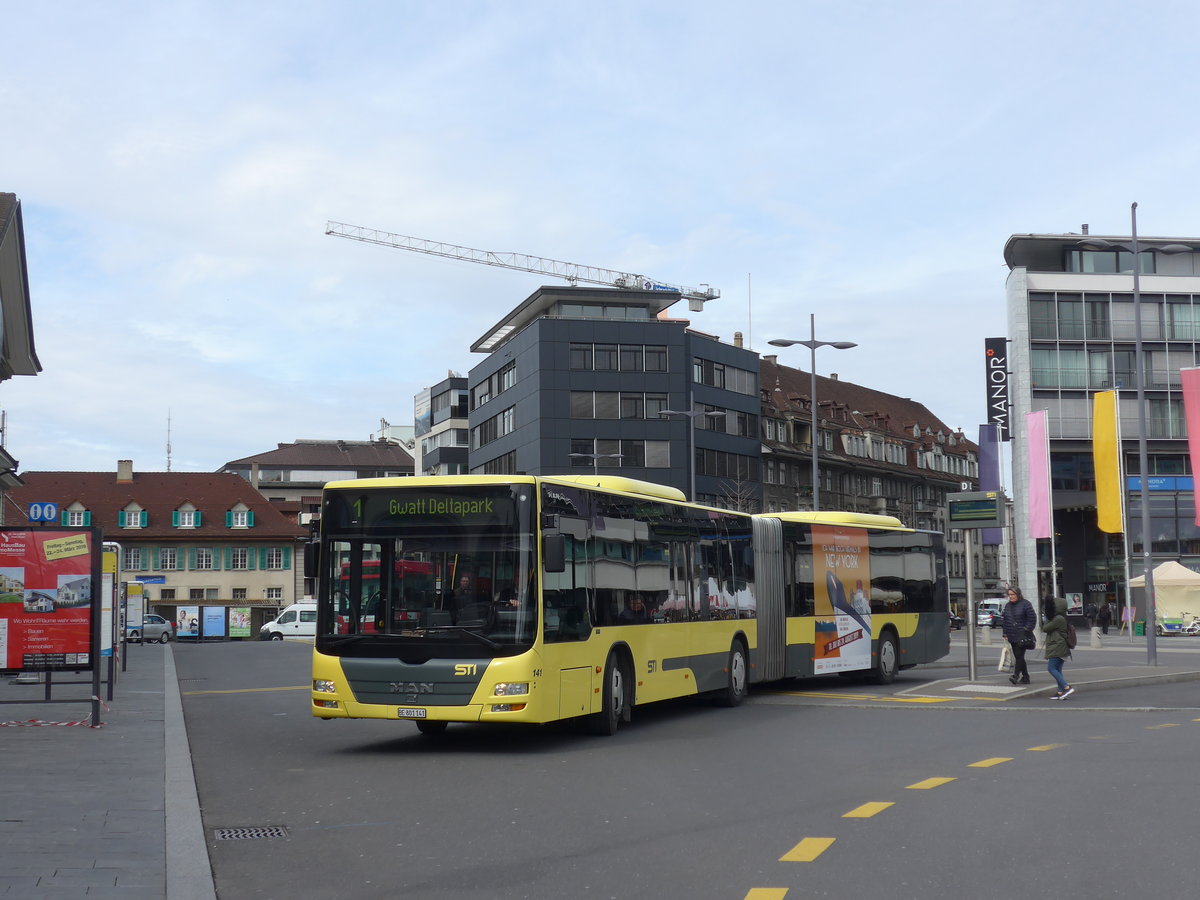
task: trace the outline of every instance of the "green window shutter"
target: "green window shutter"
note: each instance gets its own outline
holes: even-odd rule
[[[65,527],[68,523],[68,511],[64,509],[60,513],[60,524]]]
[[[233,567],[233,547],[226,547],[224,554],[224,568],[230,571]]]
[[[196,552],[195,548],[188,548],[187,552],[188,554],[188,570],[196,570]]]
[[[254,514],[253,510],[247,512],[247,527],[253,527],[254,523]]]
[[[84,516],[84,526],[86,527],[91,526],[91,511],[85,511]]]
[[[194,524],[198,529],[202,524],[202,516],[200,510],[196,510],[194,514]]]
[[[253,570],[257,568],[257,553],[255,547],[247,547],[247,565],[248,569]]]
[[[282,567],[285,571],[291,568],[291,556],[292,548],[287,546],[283,547],[282,560]]]
[[[122,510],[118,512],[118,527],[124,528],[126,525],[126,512]]]
[[[157,547],[151,549],[151,561],[152,569],[156,571],[161,571],[161,548]]]
[[[179,528],[179,510],[172,510],[172,527]]]
[[[267,569],[268,563],[267,558],[268,550],[265,548],[260,548],[259,553],[259,569]]]
[[[233,514],[232,510],[227,510],[225,516],[225,528],[231,528],[233,524]]]
[[[142,528],[147,527],[148,523],[148,510],[143,510],[139,512],[140,518],[140,524]]]

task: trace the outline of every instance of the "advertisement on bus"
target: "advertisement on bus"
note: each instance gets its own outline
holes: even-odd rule
[[[869,592],[871,583],[867,534],[864,530],[814,524],[812,528],[815,608],[814,674],[870,669],[872,629]]]
[[[40,528],[21,530],[0,529],[0,669],[29,671],[90,670],[94,665],[94,629],[97,625],[93,592],[100,575],[99,548],[93,530]]]

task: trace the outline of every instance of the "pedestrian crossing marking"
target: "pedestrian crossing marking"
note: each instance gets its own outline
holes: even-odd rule
[[[928,790],[951,782],[957,779],[950,777],[932,777],[908,786],[906,789],[919,790]]]
[[[968,767],[981,768],[986,768],[995,766],[1007,762],[1012,761],[1012,758],[996,757],[969,764]]]

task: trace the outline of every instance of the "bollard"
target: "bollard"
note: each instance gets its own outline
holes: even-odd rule
[[[989,625],[983,627],[984,637],[983,643],[987,646],[992,646],[992,627]]]
[[[1094,649],[1099,649],[1103,646],[1101,638],[1101,630],[1099,626],[1091,626],[1091,634],[1090,647]]]

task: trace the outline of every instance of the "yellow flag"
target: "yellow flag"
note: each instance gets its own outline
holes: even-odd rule
[[[1118,431],[1117,394],[1114,390],[1095,393],[1093,404],[1093,449],[1097,504],[1097,523],[1100,530],[1107,533],[1123,533],[1121,455]]]

